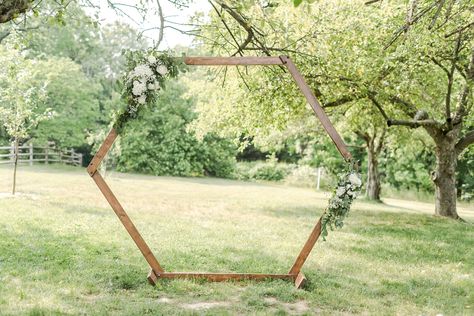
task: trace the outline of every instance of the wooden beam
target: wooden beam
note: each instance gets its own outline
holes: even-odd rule
[[[275,279],[279,279],[290,280],[294,281],[296,279],[296,275],[286,274],[265,274],[243,273],[211,273],[189,272],[164,272],[157,274],[157,278],[172,279],[178,278],[179,279],[205,279],[209,281],[218,282],[233,280],[254,280]]]
[[[310,88],[305,81],[303,77],[295,65],[289,57],[285,56],[280,57],[294,79],[296,83],[311,106],[315,114],[318,118],[341,154],[346,161],[352,160],[352,156],[346,146],[343,140],[330,121],[328,117]]]
[[[112,128],[106,138],[97,152],[94,156],[89,165],[87,168],[88,173],[92,176],[93,176],[102,161],[107,154],[114,142],[118,135],[116,129]]]
[[[150,269],[150,270],[147,276],[147,279],[150,285],[156,285],[158,277],[157,276],[153,270],[154,269]]]
[[[305,284],[307,279],[306,278],[304,274],[300,272],[297,276],[295,280],[295,287],[298,289],[302,288]]]
[[[99,172],[95,172],[92,177],[102,193],[109,203],[119,219],[137,246],[142,253],[148,263],[152,269],[158,273],[164,272],[164,271],[148,246],[127,214],[111,190],[102,177]]]
[[[188,65],[205,65],[209,66],[232,65],[281,65],[283,64],[282,60],[278,57],[185,57],[184,62]]]
[[[321,233],[321,225],[322,217],[321,217],[316,224],[306,242],[299,255],[298,256],[289,272],[290,275],[298,275],[300,272],[302,267],[313,248]]]

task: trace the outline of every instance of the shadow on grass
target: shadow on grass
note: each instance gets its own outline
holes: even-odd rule
[[[350,218],[351,224],[349,230],[360,236],[362,240],[371,242],[358,242],[346,247],[350,250],[371,260],[388,261],[401,264],[430,262],[455,263],[463,262],[471,267],[474,263],[474,253],[465,250],[472,247],[472,242],[474,238],[474,225],[467,223],[462,223],[454,220],[424,215],[413,214],[379,213],[375,221],[372,212],[359,211]]]
[[[53,287],[66,281],[75,287],[81,288],[95,287],[99,284],[112,290],[136,288],[145,282],[146,271],[142,262],[138,262],[136,255],[125,259],[116,245],[109,243],[92,243],[86,241],[77,234],[59,235],[42,227],[30,225],[27,233],[18,234],[2,225],[0,229],[0,235],[4,237],[0,241],[0,261],[2,265],[2,272],[12,277],[19,278],[21,282],[26,284],[31,281],[40,282]]]

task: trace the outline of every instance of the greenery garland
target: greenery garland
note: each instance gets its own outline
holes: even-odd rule
[[[126,51],[124,54],[126,58],[126,73],[123,79],[123,87],[122,96],[125,101],[126,106],[117,113],[114,122],[114,128],[120,133],[128,121],[137,117],[140,110],[156,101],[159,91],[165,87],[166,80],[177,77],[179,73],[185,71],[186,67],[182,59],[175,57],[168,52],[161,52],[151,49],[139,51]],[[360,191],[362,184],[360,175],[354,167],[353,163],[349,163],[348,170],[339,176],[338,184],[331,197],[328,205],[323,214],[321,232],[324,240],[328,233],[328,226],[331,230],[343,227],[343,222],[350,210],[350,206]]]
[[[151,49],[146,50],[134,51],[125,51],[124,53],[126,60],[126,73],[122,79],[123,85],[122,92],[122,96],[125,101],[125,105],[115,116],[113,127],[120,133],[128,121],[137,117],[140,110],[149,105],[154,104],[160,91],[165,87],[166,80],[177,77],[179,73],[185,71],[186,66],[181,58],[177,58],[169,52],[161,52]]]
[[[328,233],[328,227],[332,230],[335,228],[342,228],[343,226],[345,217],[348,216],[352,202],[354,201],[360,192],[362,185],[361,176],[351,161],[345,173],[340,174],[337,185],[329,201],[328,205],[323,214],[321,224],[322,224],[321,233],[324,241]]]

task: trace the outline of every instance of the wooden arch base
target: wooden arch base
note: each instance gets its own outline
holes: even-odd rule
[[[112,129],[86,169],[141,252],[150,267],[148,278],[149,283],[153,285],[160,279],[205,279],[209,281],[250,280],[281,279],[293,282],[297,288],[302,287],[306,279],[301,269],[319,237],[321,233],[321,217],[317,222],[290,270],[287,274],[265,274],[243,273],[209,273],[187,272],[165,272],[149,247],[103,178],[98,171],[100,164],[110,149],[118,135],[116,130]],[[238,65],[248,66],[253,65],[278,65],[286,67],[310,105],[340,153],[346,161],[350,161],[352,157],[344,142],[332,124],[318,101],[290,58],[285,56],[273,57],[185,57],[185,63],[189,65],[223,66]]]

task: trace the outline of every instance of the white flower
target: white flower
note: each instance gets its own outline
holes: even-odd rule
[[[137,102],[140,104],[145,104],[146,100],[146,96],[145,95],[141,95],[138,99],[137,97]]]
[[[128,110],[128,112],[131,114],[135,114],[133,113],[137,112],[137,108],[134,106],[130,106]]]
[[[158,67],[157,65],[156,71],[162,76],[166,75],[168,72],[168,71],[167,67],[163,65],[159,65]]]
[[[159,90],[160,88],[159,83],[157,82],[153,82],[155,83],[149,83],[148,85],[148,89],[153,91],[154,90]]]
[[[137,96],[142,95],[142,94],[146,89],[146,84],[142,82],[136,80],[133,82],[132,93]]]
[[[353,186],[360,187],[362,184],[361,178],[355,173],[351,173],[349,176],[349,180]]]
[[[134,68],[133,73],[134,76],[139,77],[147,78],[152,76],[153,75],[153,71],[152,70],[149,66],[145,64],[146,65],[138,65]]]
[[[336,191],[336,195],[339,197],[341,197],[345,194],[346,190],[344,187],[338,187]]]
[[[151,65],[152,64],[156,63],[157,60],[155,56],[151,55],[148,57],[148,61]]]

